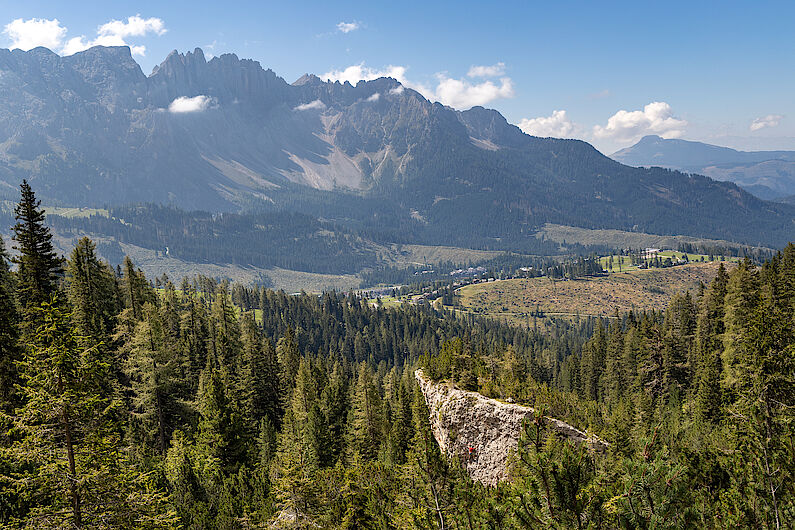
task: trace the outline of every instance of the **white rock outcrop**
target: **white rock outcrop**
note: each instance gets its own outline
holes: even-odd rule
[[[436,383],[426,378],[421,370],[416,370],[415,376],[426,401],[430,414],[430,425],[441,450],[449,457],[457,456],[473,479],[491,487],[508,478],[508,462],[511,452],[517,448],[523,420],[532,420],[534,413],[532,408],[503,402],[486,397],[478,393],[461,390],[447,383]],[[607,448],[608,444],[557,419],[544,417],[546,423],[569,439],[577,443],[587,443],[592,450],[601,451]]]

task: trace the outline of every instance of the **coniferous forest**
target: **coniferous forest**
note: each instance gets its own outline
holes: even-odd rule
[[[352,293],[290,296],[267,289],[228,284],[204,277],[173,283],[167,278],[147,278],[128,258],[118,270],[98,259],[94,242],[84,237],[66,259],[55,254],[44,214],[30,187],[24,182],[9,250],[0,242],[0,522],[8,528],[443,528],[788,528],[795,520],[795,248],[790,245],[760,267],[744,261],[697,292],[676,295],[665,312],[616,314],[614,318],[559,321],[543,334],[483,319],[461,318],[420,304],[380,309]],[[507,482],[489,488],[471,480],[457,460],[441,454],[430,429],[428,408],[413,376],[419,366],[433,379],[535,407],[539,416],[525,424]],[[558,437],[545,426],[544,415],[560,418],[607,441],[610,449],[598,455]]]

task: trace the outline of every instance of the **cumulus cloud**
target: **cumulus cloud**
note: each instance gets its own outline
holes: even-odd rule
[[[403,93],[405,89],[403,85],[399,85],[389,90],[389,94],[392,95],[399,95]]]
[[[200,112],[206,110],[209,106],[212,100],[207,96],[203,95],[199,95],[194,97],[179,97],[172,101],[168,109],[170,113],[185,113]]]
[[[565,138],[571,136],[575,129],[574,123],[570,121],[565,110],[554,110],[551,116],[527,119],[523,119],[516,125],[524,132],[533,136]]]
[[[765,128],[778,126],[780,122],[784,117],[780,115],[774,115],[772,114],[754,119],[750,125],[750,131],[757,131]]]
[[[379,100],[380,98],[380,94],[376,92],[367,98],[366,101],[371,102],[375,102]]]
[[[409,80],[406,75],[407,67],[391,65],[381,69],[370,68],[363,63],[359,63],[340,70],[332,70],[320,77],[332,81],[349,82],[354,84],[361,80],[368,81],[382,77],[392,77],[407,87],[415,90],[431,101],[437,101],[443,104],[459,109],[467,109],[477,105],[484,105],[498,99],[513,97],[514,93],[512,80],[506,76],[497,81],[488,80],[480,83],[474,83],[464,79],[451,78],[445,73],[436,74],[436,86],[431,86]]]
[[[346,34],[356,30],[361,27],[359,22],[354,21],[350,22],[338,22],[337,27],[338,31]]]
[[[477,84],[473,84],[461,79],[448,78],[443,75],[438,75],[439,82],[434,92],[436,100],[446,105],[459,109],[467,109],[479,105],[484,105],[497,99],[511,98],[514,94],[512,80],[507,77],[502,77],[498,83],[487,81]]]
[[[646,134],[656,134],[664,138],[679,138],[687,125],[686,121],[675,117],[671,106],[665,102],[651,102],[641,110],[632,111],[620,110],[608,119],[606,126],[594,125],[593,132],[594,137],[600,139],[613,139],[617,141],[628,142],[635,141]]]
[[[16,48],[27,51],[36,47],[42,46],[54,51],[57,51],[67,33],[67,28],[60,25],[59,19],[53,19],[33,18],[26,20],[19,18],[5,25],[2,33],[8,36],[12,41],[10,46],[11,50]]]
[[[407,69],[402,66],[396,66],[390,65],[382,69],[375,69],[365,66],[364,63],[354,64],[341,70],[333,70],[325,73],[321,77],[330,81],[350,82],[351,84],[355,84],[361,80],[370,81],[382,77],[391,77],[406,85],[406,79],[405,74]]]
[[[294,106],[294,110],[298,111],[313,110],[322,110],[326,108],[326,106],[321,100],[317,99],[308,103],[302,104],[295,107]]]
[[[504,75],[505,71],[505,65],[502,61],[495,64],[487,66],[481,65],[472,66],[469,70],[467,74],[468,77],[496,77]]]
[[[162,19],[153,17],[144,19],[139,15],[127,17],[127,21],[112,20],[98,27],[96,38],[92,40],[88,39],[84,35],[69,39],[63,48],[62,53],[67,56],[97,45],[106,46],[130,46],[133,55],[145,56],[146,48],[142,45],[129,45],[127,41],[129,37],[142,37],[149,34],[162,35],[167,31]]]

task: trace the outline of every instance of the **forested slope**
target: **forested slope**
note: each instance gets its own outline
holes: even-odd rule
[[[697,294],[677,297],[665,312],[629,313],[609,323],[591,318],[574,325],[563,323],[544,335],[474,319],[459,319],[424,306],[380,310],[352,295],[293,296],[198,278],[177,287],[163,277],[158,292],[129,259],[119,274],[96,258],[93,242],[84,238],[64,263],[52,250],[49,231],[32,191],[24,187],[14,232],[16,270],[10,271],[5,252],[0,260],[0,522],[11,527],[189,528],[322,527],[332,528],[709,527],[784,527],[795,515],[792,448],[795,278],[795,246],[791,245],[760,269],[744,263]],[[556,437],[540,420],[525,424],[510,482],[490,489],[471,481],[458,462],[445,460],[431,434],[428,409],[413,380],[413,369],[419,361],[428,375],[489,396],[513,398],[609,441],[611,450],[598,456]]]

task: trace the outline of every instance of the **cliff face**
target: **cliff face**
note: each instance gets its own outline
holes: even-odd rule
[[[498,401],[474,392],[463,391],[447,384],[435,383],[426,378],[421,370],[416,370],[415,375],[430,411],[430,422],[433,433],[442,451],[449,457],[458,456],[472,478],[486,485],[492,486],[508,478],[507,469],[510,453],[517,448],[523,420],[532,419],[534,412],[532,408]],[[576,443],[587,443],[592,450],[601,451],[607,448],[608,444],[557,419],[545,417],[545,422],[562,435]]]

